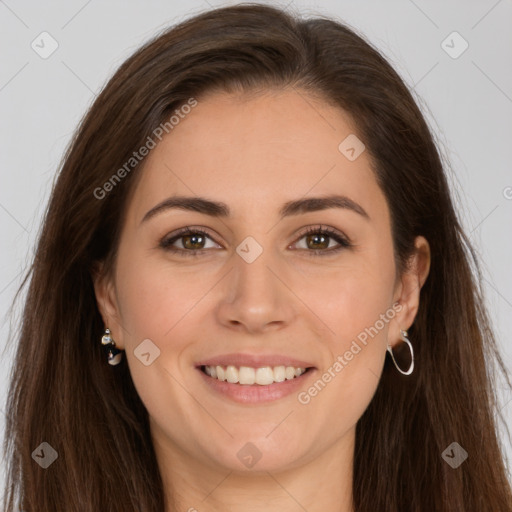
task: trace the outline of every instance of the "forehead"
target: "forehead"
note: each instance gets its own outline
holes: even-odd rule
[[[208,196],[229,203],[232,210],[243,216],[245,206],[252,205],[266,210],[280,207],[285,201],[307,195],[342,193],[364,204],[369,214],[385,215],[385,200],[375,179],[368,154],[365,150],[355,160],[351,160],[338,148],[345,139],[357,142],[355,128],[350,118],[343,110],[295,89],[268,91],[257,95],[216,93],[203,97],[156,146],[147,157],[132,203],[131,212],[139,218],[155,203],[175,194]]]

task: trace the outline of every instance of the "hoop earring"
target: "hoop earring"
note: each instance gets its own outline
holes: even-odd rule
[[[112,339],[110,329],[106,328],[105,332],[101,339],[101,344],[107,348],[108,363],[113,366],[114,366],[120,363],[123,357],[122,350],[115,348],[116,346],[114,340]]]
[[[404,371],[398,366],[394,357],[392,348],[388,343],[387,350],[390,354],[394,364],[398,371],[404,375],[409,375],[413,372],[414,366],[414,353],[412,345],[408,338],[407,331],[402,330],[400,331],[402,340],[408,345],[411,355],[411,362],[410,366],[408,370]]]

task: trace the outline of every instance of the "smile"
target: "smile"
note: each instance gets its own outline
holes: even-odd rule
[[[278,366],[254,367],[227,365],[202,365],[197,368],[198,372],[207,388],[216,396],[245,405],[255,405],[278,401],[283,398],[293,396],[301,390],[306,388],[317,372],[316,367],[300,367],[279,365]]]
[[[231,384],[248,385],[252,385],[256,384],[261,386],[284,382],[286,380],[291,380],[299,377],[308,370],[305,368],[281,365],[277,366],[254,367],[227,365],[228,366],[212,365],[204,365],[200,368],[205,374],[221,382],[226,381]]]

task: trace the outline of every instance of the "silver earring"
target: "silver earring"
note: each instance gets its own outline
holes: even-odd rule
[[[410,366],[406,372],[400,369],[395,360],[393,353],[392,347],[388,344],[387,346],[387,350],[390,354],[394,364],[397,369],[401,373],[405,375],[409,375],[413,372],[414,366],[414,353],[412,345],[408,337],[407,331],[402,330],[400,331],[402,340],[408,345],[411,355],[411,362]]]
[[[105,332],[101,339],[101,344],[107,348],[108,363],[113,366],[120,363],[123,355],[121,350],[117,349],[114,341],[111,336],[110,329],[106,328]]]

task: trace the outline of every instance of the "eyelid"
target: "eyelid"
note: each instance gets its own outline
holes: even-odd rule
[[[297,243],[304,237],[310,234],[314,234],[321,233],[336,241],[337,247],[329,249],[314,249],[310,250],[304,249],[298,249],[310,255],[326,255],[335,253],[341,250],[349,248],[353,245],[350,239],[343,233],[337,229],[329,226],[321,225],[314,225],[303,229],[296,235],[296,239],[287,248]],[[185,226],[172,233],[165,236],[159,241],[159,246],[165,250],[176,254],[180,254],[190,256],[197,256],[198,253],[207,253],[211,249],[198,249],[190,250],[173,247],[172,244],[184,236],[190,234],[200,234],[207,237],[216,244],[220,245],[215,239],[208,228],[191,226]]]
[[[311,256],[320,255],[325,256],[337,253],[342,250],[352,247],[353,245],[349,237],[339,230],[330,226],[322,225],[317,225],[315,226],[310,226],[300,232],[296,241],[291,245],[294,245],[307,235],[320,233],[326,235],[331,239],[335,240],[338,245],[337,247],[329,249],[318,249],[314,250],[300,249],[302,251]]]
[[[218,245],[220,245],[215,239],[208,228],[199,227],[191,226],[186,226],[164,236],[159,242],[159,246],[169,251],[173,252],[174,248],[178,252],[192,254],[196,252],[202,251],[206,251],[206,249],[190,250],[181,249],[172,247],[171,244],[180,239],[180,238],[189,234],[200,234],[206,236]]]
[[[345,235],[342,231],[327,225],[320,224],[318,225],[309,226],[301,230],[297,236],[301,238],[306,235],[320,232],[341,238],[348,243],[351,243],[349,237]]]

